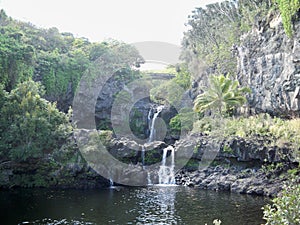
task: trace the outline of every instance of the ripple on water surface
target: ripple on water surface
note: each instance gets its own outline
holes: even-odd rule
[[[186,187],[176,186],[151,186],[142,188],[132,188],[116,187],[112,189],[94,190],[49,190],[39,189],[31,190],[17,189],[9,191],[0,191],[0,198],[1,224],[99,224],[192,224],[212,224],[213,219],[220,219],[223,225],[254,225],[263,223],[261,207],[267,203],[268,199],[261,197],[200,190]]]

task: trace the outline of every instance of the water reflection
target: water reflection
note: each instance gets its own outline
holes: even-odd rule
[[[151,188],[142,189],[137,193],[137,197],[140,199],[139,204],[139,215],[136,219],[140,222],[137,224],[152,224],[156,223],[165,224],[176,224],[181,221],[181,217],[176,214],[175,207],[175,200],[177,189],[176,187],[163,187],[155,186]]]
[[[115,224],[161,224],[188,224],[210,225],[214,219],[218,219],[222,220],[222,224],[239,225],[253,225],[265,223],[262,219],[262,212],[261,208],[266,202],[265,198],[243,195],[199,190],[186,187],[170,186],[166,187],[158,186],[152,186],[145,188],[133,188],[115,187],[114,189],[100,190],[68,190],[64,191],[58,190],[30,190],[18,189],[11,191],[0,191],[0,208],[1,214],[0,224],[34,224]]]

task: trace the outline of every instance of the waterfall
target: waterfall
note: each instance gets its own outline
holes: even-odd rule
[[[152,185],[151,176],[151,174],[148,170],[147,175],[147,183],[148,185]]]
[[[148,119],[149,131],[150,131],[148,143],[149,143],[155,140],[155,123],[157,118],[159,114],[162,110],[165,107],[163,106],[158,106],[156,112],[154,114],[152,120],[151,117],[153,109],[154,108],[150,108],[147,118]],[[151,176],[151,174],[149,170],[147,173],[147,181],[148,185],[152,185]],[[142,150],[142,161],[143,169],[144,167],[145,149],[143,145]]]
[[[164,106],[159,106],[158,105],[157,110],[154,114],[152,120],[151,119],[151,108],[149,113],[148,116],[148,121],[149,119],[151,121],[150,126],[151,124],[150,129],[149,141],[147,142],[153,142],[155,139],[155,123],[158,116],[161,111],[163,110]]]
[[[158,173],[159,179],[159,184],[175,184],[175,177],[174,173],[175,161],[175,151],[173,147],[171,146],[166,147],[168,148],[163,149],[163,153],[162,162]],[[167,157],[168,151],[171,151],[171,161],[168,166],[167,163]]]
[[[142,145],[142,149],[141,153],[142,163],[143,169],[145,165],[145,149],[144,145]]]
[[[114,183],[112,178],[109,179],[110,184],[110,188],[111,187],[115,186],[113,185]]]
[[[151,136],[152,124],[151,126],[152,122],[151,118],[152,112],[152,106],[149,111],[147,116],[148,128],[150,132],[150,136]],[[143,144],[142,146],[141,156],[142,162],[142,166],[144,170],[145,167],[145,148]],[[151,142],[149,139],[148,143]],[[148,178],[148,182],[149,184],[149,180]],[[150,177],[150,175],[147,176]]]
[[[175,184],[175,177],[174,173],[175,163],[175,151],[173,147],[171,146],[166,147],[168,148],[163,149],[163,153],[161,165],[158,172],[159,184],[165,185],[166,184]],[[163,110],[164,106],[157,106],[155,114],[154,112],[153,117],[151,120],[151,116],[153,112],[153,108],[150,109],[147,117],[149,126],[149,131],[150,131],[148,143],[155,141],[156,137],[155,123],[161,111]],[[142,164],[144,169],[145,169],[144,165],[145,161],[145,148],[146,147],[142,146]],[[147,173],[147,179],[148,185],[152,185],[151,177],[151,173],[149,170]],[[169,151],[172,153],[170,155],[171,161],[167,160],[167,156]]]
[[[151,119],[152,111],[152,107],[151,107],[148,113],[147,118],[148,126],[149,132],[151,129]]]

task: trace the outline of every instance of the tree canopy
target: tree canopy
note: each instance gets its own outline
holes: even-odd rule
[[[186,24],[188,31],[184,35],[183,42],[182,40],[183,49],[181,57],[189,66],[191,68],[195,67],[194,63],[199,64],[199,60],[206,66],[212,69],[215,74],[219,73],[226,74],[228,73],[235,74],[237,61],[236,57],[232,51],[234,46],[239,44],[241,36],[250,30],[255,25],[260,21],[257,20],[267,17],[271,10],[276,11],[278,6],[279,7],[288,36],[291,29],[292,19],[299,10],[299,0],[276,0],[277,4],[273,1],[269,0],[231,0],[218,3],[210,4],[205,7],[196,8],[189,16],[188,22]],[[193,74],[196,76],[199,74]],[[194,72],[199,73],[199,71]]]
[[[72,129],[68,112],[76,89],[82,77],[91,65],[104,55],[112,57],[111,67],[117,64],[120,69],[113,74],[117,79],[130,80],[140,75],[136,68],[144,61],[135,48],[128,44],[114,40],[109,40],[99,43],[92,43],[87,38],[75,37],[70,33],[60,33],[57,28],[44,29],[38,28],[31,24],[15,20],[7,16],[5,12],[1,9],[0,14],[0,131],[0,153],[1,159],[11,159],[21,161],[30,158],[42,157],[46,153],[59,149],[69,136]]]
[[[66,98],[73,95],[82,76],[87,69],[91,64],[105,53],[111,52],[112,55],[118,56],[123,64],[126,72],[132,70],[144,61],[136,49],[132,46],[116,40],[109,40],[99,43],[91,43],[88,39],[81,37],[75,37],[70,33],[60,33],[57,28],[52,28],[46,29],[38,28],[31,24],[14,20],[7,16],[5,12],[1,9],[0,16],[0,83],[2,83],[6,91],[10,91],[17,86],[18,83],[31,78],[35,81],[39,81],[45,88],[45,98],[51,101],[56,101],[59,108],[65,111],[69,110],[66,104]]]

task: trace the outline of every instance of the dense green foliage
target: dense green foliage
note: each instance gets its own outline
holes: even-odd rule
[[[208,5],[204,8],[196,8],[189,17],[187,25],[190,29],[184,34],[182,58],[186,61],[190,68],[196,67],[198,66],[193,64],[199,64],[199,60],[207,66],[213,69],[214,73],[235,74],[236,68],[236,58],[232,53],[232,47],[239,44],[241,35],[252,27],[255,22],[255,16],[260,14],[260,19],[267,14],[271,6],[271,2],[269,1],[232,0]],[[200,71],[194,71],[196,77]]]
[[[44,91],[41,85],[30,80],[19,84],[9,93],[2,89],[1,92],[1,100],[0,111],[1,115],[0,122],[0,153],[2,158],[5,158],[17,160],[25,160],[30,157],[41,157],[45,153],[51,152],[55,149],[59,148],[69,135],[72,130],[72,127],[69,122],[69,116],[63,113],[58,111],[55,104],[47,101],[40,96],[44,93]]]
[[[186,65],[182,64],[176,71],[174,66],[172,66],[165,71],[166,73],[175,74],[175,78],[172,79],[164,82],[155,83],[155,80],[153,83],[154,88],[150,90],[150,98],[155,102],[162,104],[170,104],[176,107],[178,107],[182,102],[182,98],[185,91],[189,88],[190,88],[191,80],[190,72],[188,70]]]
[[[293,27],[293,20],[297,15],[300,5],[299,0],[268,0],[264,1],[258,0],[230,0],[208,5],[202,8],[196,8],[189,17],[187,24],[189,30],[184,34],[184,38],[182,43],[183,47],[182,57],[189,66],[195,76],[199,76],[199,62],[205,66],[212,69],[213,73],[236,74],[236,57],[233,53],[234,46],[239,45],[241,36],[255,25],[256,26],[273,11],[279,8],[285,30],[288,36],[292,37]]]
[[[194,102],[194,107],[195,111],[200,112],[204,112],[208,110],[217,111],[219,115],[233,111],[236,107],[240,106],[246,102],[246,98],[244,95],[250,91],[250,89],[244,87],[240,88],[238,80],[232,81],[228,76],[220,75],[218,76],[210,76],[209,82],[209,86],[202,94],[198,95]]]
[[[284,188],[283,192],[278,197],[273,199],[272,201],[272,205],[266,205],[264,208],[264,217],[267,221],[266,225],[293,225],[300,224],[300,203],[299,199],[300,193],[300,187],[299,183],[294,185],[285,185]]]
[[[267,114],[260,114],[255,116],[235,118],[225,118],[218,122],[214,119],[209,117],[205,117],[199,121],[195,122],[193,132],[200,132],[208,134],[215,136],[221,132],[222,138],[239,137],[255,140],[257,138],[264,138],[265,142],[265,145],[269,145],[283,147],[289,147],[290,149],[294,149],[295,157],[300,160],[299,156],[300,144],[300,119],[285,120],[278,118],[273,118]]]
[[[35,81],[40,81],[45,88],[46,93],[45,96],[48,100],[57,101],[59,108],[67,111],[66,98],[72,98],[80,79],[88,67],[100,57],[105,54],[110,53],[120,56],[124,61],[124,67],[127,74],[131,75],[130,71],[133,66],[138,66],[143,60],[139,55],[136,49],[131,46],[124,43],[112,40],[100,43],[91,43],[85,38],[76,38],[70,33],[60,33],[57,28],[44,29],[36,28],[33,24],[16,21],[7,16],[2,9],[0,15],[0,81],[4,86],[5,90],[9,91],[16,87],[18,83],[31,78]]]
[[[24,41],[24,35],[19,29],[14,26],[8,26],[9,20],[3,10],[1,10],[0,15],[0,52],[0,83],[2,83],[8,91],[9,91],[17,85],[17,83],[23,81],[29,77],[31,77],[33,73],[33,60],[35,57],[35,53],[34,49],[31,45]]]
[[[299,11],[300,7],[300,1],[298,0],[275,0],[275,1],[277,4],[281,14],[283,24],[286,34],[290,37],[292,37],[293,31],[292,27],[293,23],[292,24],[293,18],[293,16]]]
[[[191,84],[191,78],[190,71],[188,69],[186,64],[180,64],[182,65],[178,66],[176,71],[175,74],[174,82],[178,85],[185,90],[189,89]]]
[[[194,114],[196,113],[191,110],[193,109],[188,108],[184,108],[180,110],[180,111],[177,115],[170,120],[170,127],[172,132],[175,133],[179,132],[186,133],[192,130],[194,121],[197,120],[197,114]]]
[[[99,58],[104,57],[111,68],[116,67],[121,69],[112,74],[116,81],[128,82],[140,76],[139,72],[133,69],[144,61],[133,46],[118,41],[112,40],[100,43],[91,43],[85,38],[76,38],[70,33],[60,33],[57,28],[44,29],[38,28],[31,24],[14,20],[7,16],[5,12],[1,9],[0,14],[0,110],[1,117],[0,130],[0,151],[1,161],[10,159],[20,161],[32,158],[42,157],[46,153],[52,152],[59,149],[70,135],[72,127],[69,121],[69,114],[62,113],[56,107],[67,112],[81,77],[90,66],[96,63]]]

